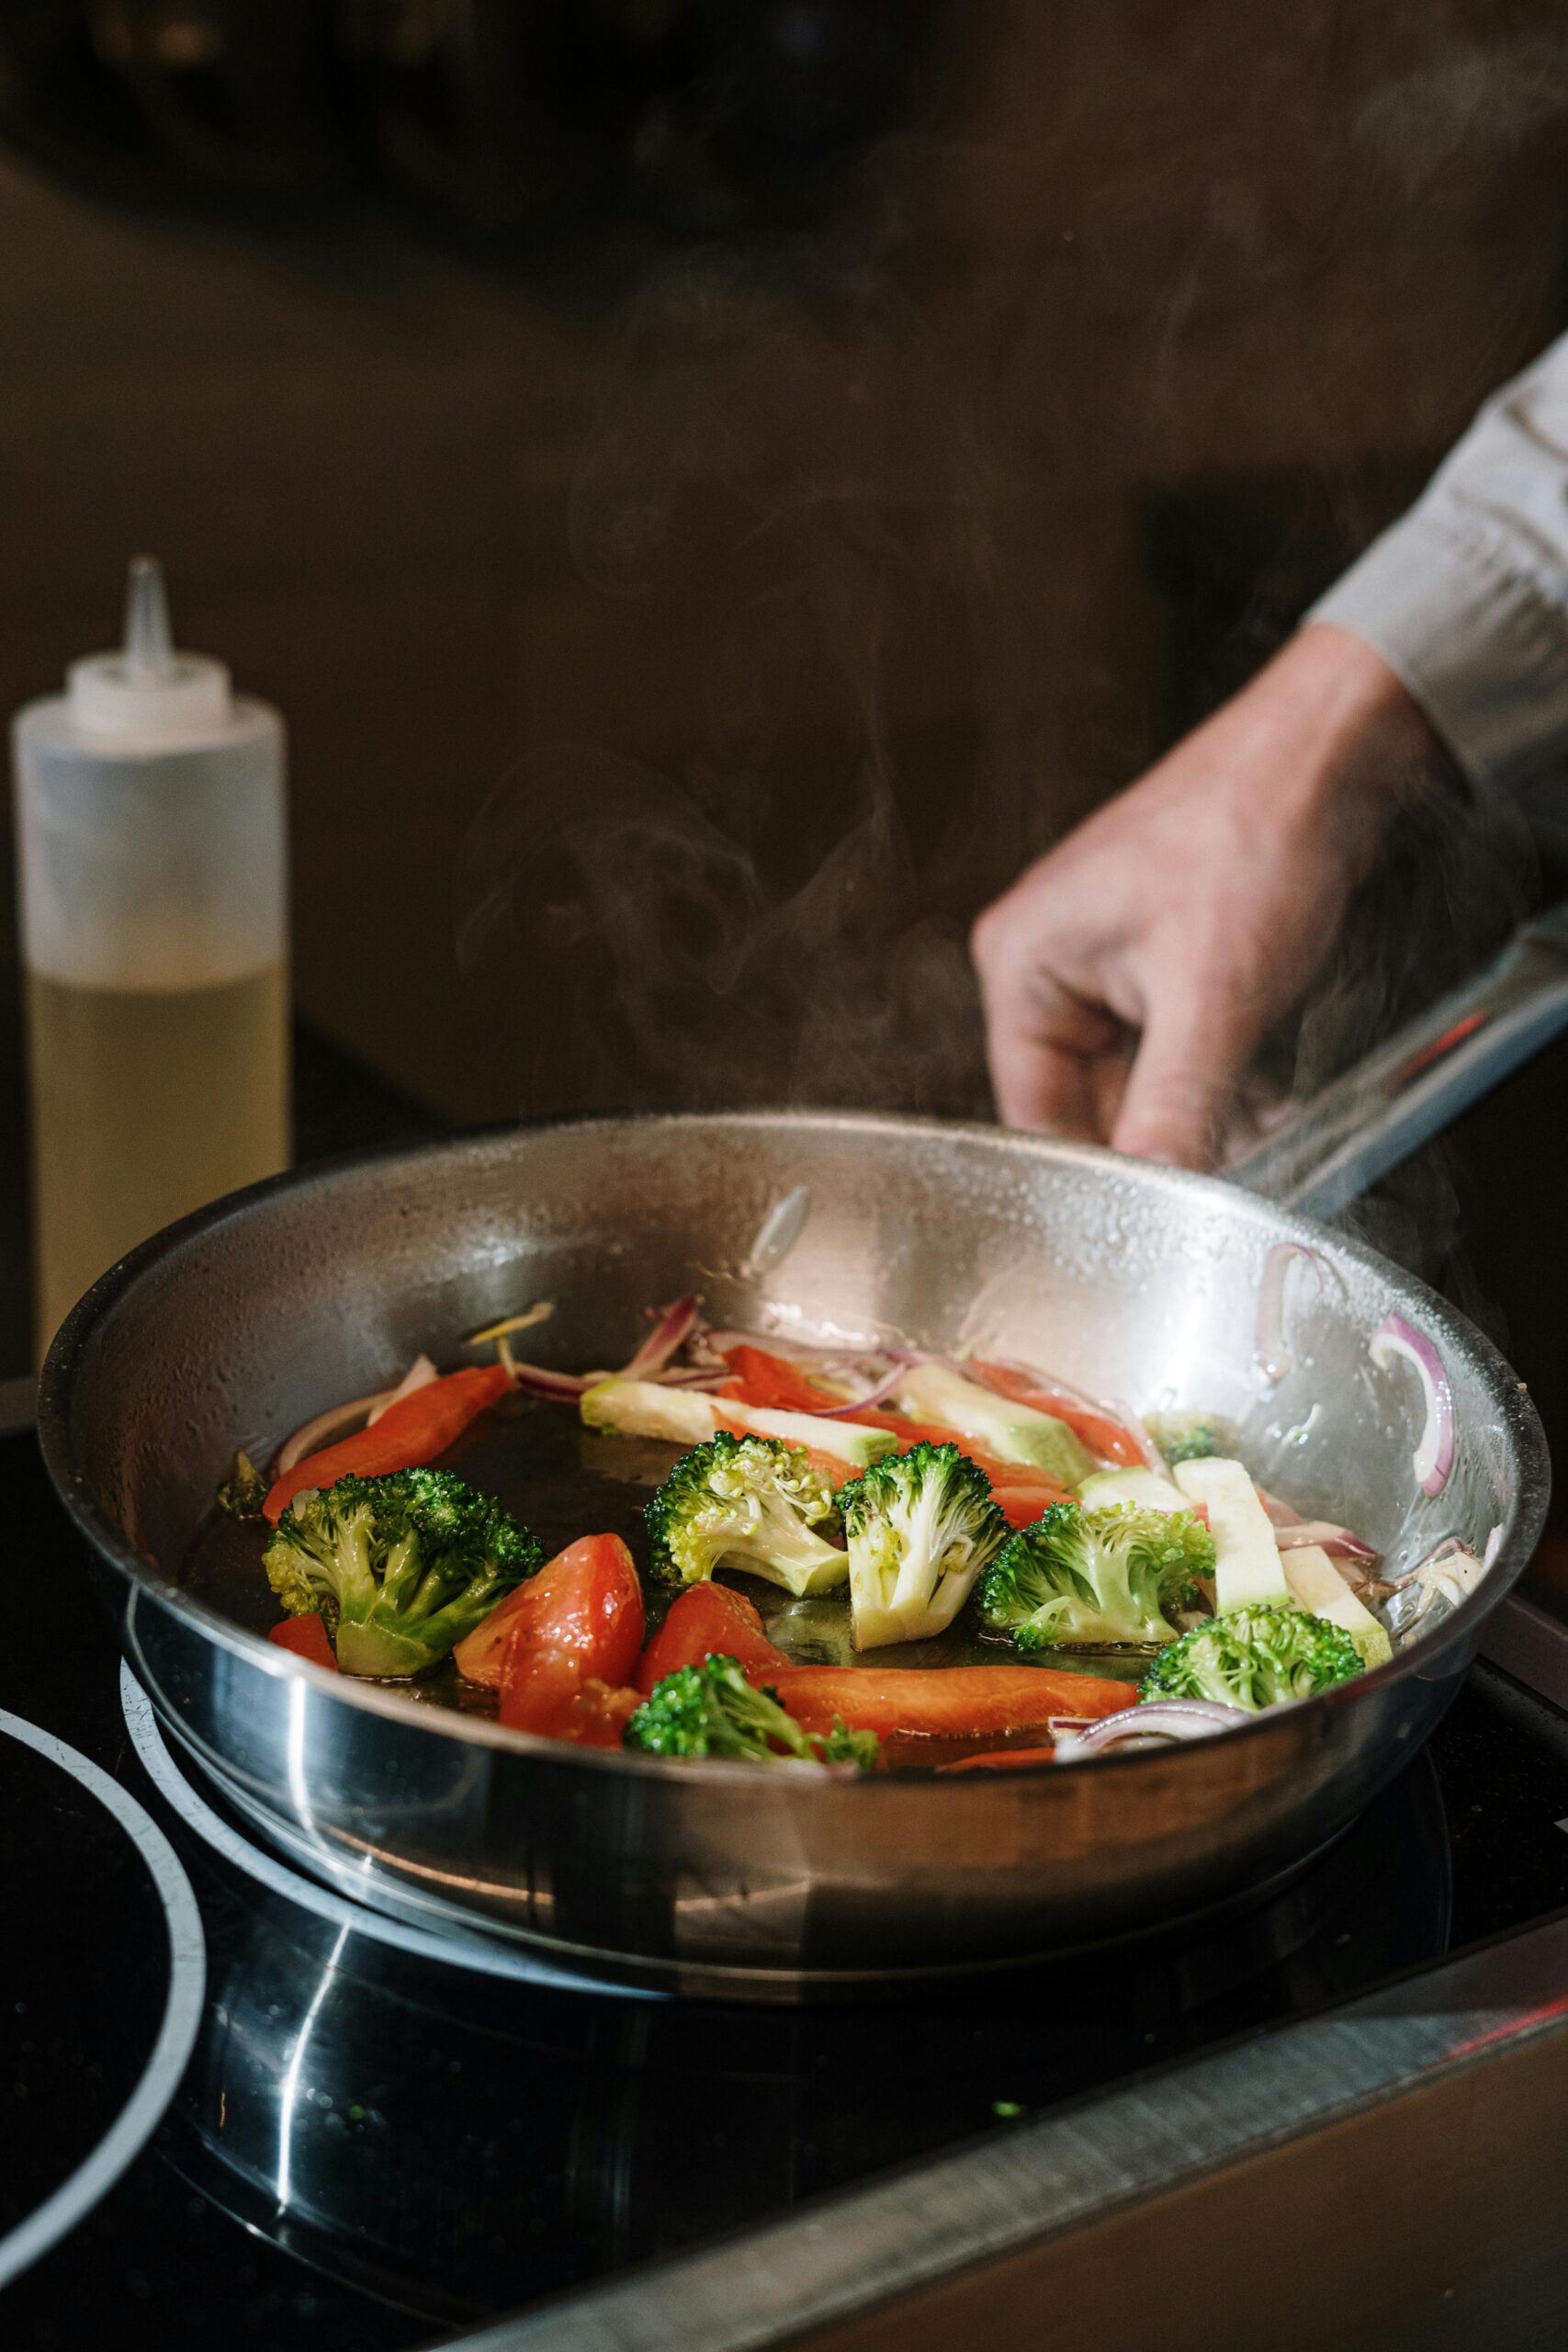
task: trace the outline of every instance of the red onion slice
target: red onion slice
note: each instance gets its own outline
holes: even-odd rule
[[[1187,1700],[1156,1700],[1137,1704],[1092,1723],[1088,1729],[1058,1742],[1058,1761],[1073,1761],[1079,1756],[1098,1754],[1125,1743],[1179,1742],[1208,1736],[1253,1720],[1247,1710],[1216,1702]]]
[[[421,1352],[396,1388],[389,1392],[383,1401],[368,1414],[367,1427],[375,1425],[389,1407],[434,1382],[439,1375],[430,1357]]]
[[[901,1363],[893,1366],[870,1390],[852,1399],[832,1407],[823,1405],[813,1407],[812,1411],[815,1418],[852,1419],[857,1412],[877,1406],[897,1387],[905,1377],[908,1367]]]
[[[1381,1555],[1348,1530],[1329,1522],[1308,1521],[1275,1526],[1276,1545],[1280,1551],[1312,1546],[1320,1548],[1331,1555],[1373,1564],[1380,1559]]]
[[[659,1317],[656,1327],[622,1369],[618,1376],[626,1379],[649,1379],[663,1370],[694,1330],[698,1319],[698,1301],[690,1295],[655,1311]]]
[[[1451,1391],[1444,1365],[1436,1347],[1427,1336],[1397,1314],[1390,1314],[1368,1345],[1372,1363],[1381,1370],[1386,1370],[1397,1357],[1410,1363],[1420,1378],[1425,1406],[1424,1428],[1413,1455],[1413,1468],[1421,1490],[1431,1497],[1442,1493],[1453,1466],[1455,1445],[1454,1412]]]
[[[1255,1338],[1254,1363],[1270,1388],[1282,1381],[1292,1368],[1294,1360],[1285,1339],[1283,1318],[1285,1287],[1292,1261],[1300,1257],[1312,1264],[1320,1293],[1324,1286],[1324,1266],[1319,1253],[1304,1245],[1283,1241],[1271,1248],[1266,1260],[1258,1295]]]
[[[389,1388],[326,1408],[293,1432],[280,1450],[274,1466],[274,1479],[285,1476],[301,1459],[321,1448],[324,1442],[373,1411],[384,1408],[391,1400],[395,1391]]]
[[[575,1402],[592,1386],[608,1374],[573,1375],[520,1362],[513,1354],[504,1335],[498,1340],[498,1352],[514,1387],[525,1393],[562,1401]]]

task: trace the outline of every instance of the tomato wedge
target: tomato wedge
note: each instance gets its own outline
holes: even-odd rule
[[[465,1369],[430,1383],[388,1408],[376,1424],[302,1459],[274,1483],[263,1504],[265,1517],[275,1526],[297,1492],[328,1487],[345,1475],[381,1476],[403,1469],[426,1466],[446,1451],[479,1415],[495,1404],[512,1385],[502,1365]]]
[[[619,1747],[626,1721],[641,1702],[642,1693],[628,1685],[614,1685],[584,1672],[570,1653],[553,1648],[530,1646],[520,1631],[509,1640],[503,1657],[500,1720],[504,1724],[555,1739],[606,1747]]]
[[[750,1599],[729,1587],[705,1580],[686,1588],[673,1603],[663,1623],[644,1651],[636,1674],[637,1688],[646,1695],[666,1675],[684,1666],[700,1664],[710,1654],[733,1656],[750,1679],[767,1676],[790,1662],[767,1638],[758,1611]]]
[[[767,1675],[787,1710],[809,1731],[827,1733],[839,1714],[851,1728],[872,1730],[886,1737],[899,1735],[955,1738],[1043,1727],[1056,1715],[1096,1717],[1122,1711],[1136,1695],[1128,1683],[1045,1668],[999,1664],[937,1669],[805,1667],[785,1668]]]
[[[308,1612],[288,1618],[269,1630],[267,1639],[276,1645],[330,1671],[338,1672],[334,1651],[323,1620],[319,1612]]]
[[[550,1736],[613,1747],[640,1695],[629,1688],[641,1646],[644,1624],[641,1588],[631,1555],[618,1536],[604,1534],[578,1539],[491,1614],[492,1619],[506,1611],[497,1659],[494,1645],[459,1668],[472,1679],[489,1680],[493,1658],[502,1724]],[[491,1626],[488,1619],[470,1642]]]
[[[644,1634],[641,1588],[630,1553],[618,1536],[605,1534],[579,1538],[504,1598],[455,1649],[453,1657],[465,1679],[491,1688],[501,1687],[502,1653],[513,1634],[522,1627],[535,1645],[564,1649],[583,1660],[583,1671],[615,1684],[630,1682]]]
[[[974,1360],[968,1368],[998,1393],[1058,1419],[1071,1428],[1089,1452],[1105,1461],[1122,1466],[1141,1466],[1144,1455],[1131,1431],[1111,1417],[1032,1382],[1028,1375],[994,1363]]]

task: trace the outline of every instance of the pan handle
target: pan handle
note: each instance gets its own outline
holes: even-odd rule
[[[1263,1143],[1226,1170],[1229,1180],[1266,1199],[1321,1219],[1331,1218],[1568,1027],[1568,900],[1525,925],[1489,967],[1446,996],[1314,1098]]]

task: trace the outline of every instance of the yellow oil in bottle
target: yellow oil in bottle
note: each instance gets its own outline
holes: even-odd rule
[[[215,1197],[285,1168],[288,1155],[288,967],[281,960],[236,978],[194,987],[147,988],[83,985],[27,971],[27,1015],[32,1084],[37,1325],[40,1353],[75,1299],[118,1257],[169,1222]]]

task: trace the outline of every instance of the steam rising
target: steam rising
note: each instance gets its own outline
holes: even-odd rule
[[[466,843],[459,876],[459,954],[465,969],[504,989],[525,1042],[521,1080],[525,1107],[716,1107],[781,1102],[978,1108],[978,1022],[961,933],[917,915],[914,858],[886,784],[870,776],[842,831],[798,884],[783,883],[679,781],[583,746],[557,746],[535,755],[491,800]]]
[[[459,954],[528,1112],[803,1102],[983,1114],[987,1104],[978,1012],[964,944],[969,917],[1043,846],[1151,754],[1145,695],[1157,615],[1132,560],[1135,503],[1154,485],[1236,492],[1333,461],[1335,513],[1355,513],[1369,449],[1416,481],[1476,394],[1528,355],[1497,322],[1443,372],[1426,316],[1382,322],[1404,301],[1447,318],[1444,246],[1397,227],[1402,206],[1475,238],[1475,179],[1548,134],[1568,110],[1568,40],[1472,28],[1448,7],[1376,29],[1342,55],[1311,11],[1269,28],[1235,14],[1080,28],[1082,78],[1065,73],[1048,12],[1010,14],[983,99],[992,143],[910,140],[886,207],[854,243],[683,259],[655,280],[622,324],[597,413],[587,420],[564,523],[575,569],[597,597],[611,651],[664,599],[721,621],[682,656],[656,734],[533,746],[495,789],[466,839],[457,882]],[[1480,960],[1529,902],[1532,862],[1516,815],[1460,791],[1420,799],[1262,1077],[1275,1091],[1307,1095]],[[1454,1249],[1460,1197],[1439,1146],[1356,1215],[1369,1238],[1466,1295]],[[914,248],[928,232],[972,238],[973,286],[947,255],[941,335],[921,313]],[[1017,202],[1016,235],[994,240],[995,217]],[[1104,342],[1101,378],[1077,353]]]

